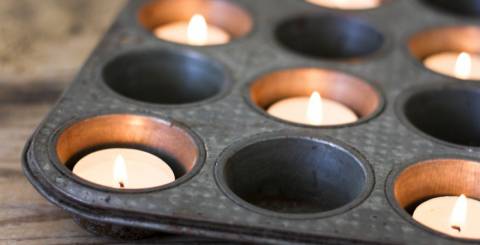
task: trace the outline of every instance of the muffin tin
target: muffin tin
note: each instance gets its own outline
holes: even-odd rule
[[[299,243],[350,244],[356,243],[429,244],[473,243],[478,241],[447,237],[415,222],[410,215],[416,204],[433,196],[466,194],[470,197],[480,199],[480,85],[475,81],[463,81],[427,70],[420,60],[433,52],[452,49],[480,52],[480,27],[478,23],[478,0],[464,0],[454,8],[446,1],[391,0],[376,9],[347,11],[329,9],[300,0],[166,0],[142,1],[129,2],[62,97],[26,144],[23,156],[24,172],[36,189],[50,201],[73,215],[75,220],[89,231],[124,238],[138,238],[159,232],[205,236],[226,240],[278,244]],[[138,190],[119,190],[96,185],[72,175],[71,168],[79,158],[92,151],[117,146],[143,149],[163,158],[172,168],[178,180],[164,186]],[[313,91],[348,105],[361,119],[352,124],[323,127],[295,124],[271,117],[264,111],[270,104],[282,98],[307,95]],[[170,43],[156,38],[150,31],[159,24],[185,19],[197,12],[229,32],[234,39],[226,45],[196,47]]]

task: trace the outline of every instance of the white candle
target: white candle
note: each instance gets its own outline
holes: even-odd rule
[[[380,6],[380,5],[382,1],[380,0],[307,0],[307,2],[326,7],[342,9],[367,9],[374,8]]]
[[[434,198],[422,203],[414,210],[413,218],[420,223],[434,230],[456,237],[475,239],[480,239],[480,201],[475,200],[461,195],[460,197],[452,196],[446,196]]]
[[[134,189],[155,187],[167,184],[174,181],[175,177],[171,168],[161,159],[154,155],[144,151],[126,148],[112,148],[101,150],[88,154],[77,162],[73,169],[73,173],[82,178],[94,183],[105,186],[116,188]]]
[[[340,103],[329,99],[321,98],[318,92],[313,92],[310,97],[305,96],[288,98],[279,101],[270,106],[267,111],[271,115],[278,118],[292,122],[311,125],[334,125],[350,123],[358,120],[357,116],[351,109]]]
[[[207,23],[203,16],[199,15],[194,15],[189,22],[183,21],[174,22],[159,26],[154,31],[154,33],[158,38],[174,42],[179,43],[198,46],[209,45],[217,45],[227,43],[230,39],[230,35],[224,30],[216,26],[207,24]]]
[[[442,74],[462,79],[480,80],[480,55],[463,52],[440,52],[427,57],[423,62],[426,67],[432,70]]]

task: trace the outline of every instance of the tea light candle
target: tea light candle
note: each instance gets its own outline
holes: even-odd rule
[[[423,62],[426,67],[436,72],[461,79],[480,80],[480,55],[476,54],[471,54],[464,52],[440,52],[427,57]]]
[[[230,35],[224,30],[216,26],[207,24],[205,18],[201,15],[196,14],[191,18],[189,22],[183,21],[174,22],[159,26],[154,31],[154,33],[158,38],[174,42],[179,43],[198,46],[209,45],[217,45],[227,43],[230,39]]]
[[[459,197],[451,196],[436,197],[426,201],[419,205],[414,211],[413,218],[420,223],[430,228],[448,235],[461,238],[480,239],[480,202],[471,198],[467,198],[464,194]]]
[[[116,188],[134,189],[155,187],[167,184],[175,180],[175,176],[171,168],[161,159],[154,155],[144,151],[126,148],[111,148],[93,152],[80,159],[73,168],[73,173],[82,178],[94,183],[105,186]]]
[[[382,1],[380,0],[307,0],[307,2],[326,7],[342,9],[367,9],[374,8],[380,6]]]
[[[305,96],[288,98],[279,101],[270,106],[267,111],[272,116],[285,120],[297,123],[320,126],[318,125],[334,125],[350,123],[358,120],[357,116],[351,109],[340,103],[335,101],[322,98],[318,92],[313,92],[310,97]]]

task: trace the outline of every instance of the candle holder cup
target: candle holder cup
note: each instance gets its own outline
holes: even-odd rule
[[[352,124],[360,123],[369,120],[380,112],[384,105],[384,101],[378,89],[373,85],[361,79],[339,71],[310,67],[306,68],[293,68],[275,71],[258,77],[246,87],[245,96],[248,102],[258,111],[265,116],[286,122],[286,121],[269,115],[266,111],[271,105],[280,100],[298,96],[310,96],[312,92],[316,91],[324,98],[330,99],[341,103],[354,111],[360,119]]]
[[[151,153],[158,156],[166,161],[174,173],[176,181],[166,185],[163,188],[171,186],[180,182],[190,175],[195,173],[194,169],[198,170],[202,157],[202,152],[199,141],[186,131],[180,127],[161,119],[139,115],[127,114],[109,114],[96,116],[77,121],[61,130],[52,139],[55,149],[52,157],[57,165],[69,175],[73,178],[81,179],[70,173],[70,171],[78,160],[90,153],[102,149],[120,147],[137,148]]]
[[[431,197],[463,194],[479,200],[480,102],[480,85],[429,72],[408,60],[409,53],[421,61],[433,53],[443,51],[462,51],[480,53],[480,31],[469,18],[449,18],[414,1],[395,1],[367,11],[345,11],[320,8],[301,0],[131,0],[126,6],[72,83],[26,144],[22,157],[24,172],[31,183],[46,199],[70,213],[79,225],[94,233],[122,238],[135,239],[158,233],[169,233],[248,243],[281,244],[451,244],[452,238],[424,228],[412,219],[410,213],[415,205]],[[145,151],[165,161],[176,177],[174,182],[152,188],[136,189],[121,188],[123,183],[118,181],[119,188],[107,187],[84,180],[74,174],[71,169],[84,155],[109,148],[131,148]],[[326,103],[337,102],[355,113],[359,121],[333,126],[317,126],[292,123],[272,116],[266,112],[270,106],[289,98],[310,96],[316,90]],[[157,26],[177,21],[186,21],[195,14],[203,15],[208,23],[228,32],[233,41],[225,45],[189,46],[160,41],[151,33]],[[455,239],[457,244],[471,244],[471,240]],[[423,159],[405,166],[405,159]],[[125,158],[124,163],[129,166],[135,162]],[[114,172],[116,162],[107,162]],[[440,23],[446,26],[431,29]],[[322,102],[315,93],[315,102]],[[414,30],[424,30],[412,36]]]
[[[253,21],[249,14],[243,8],[232,2],[223,0],[155,0],[143,5],[138,12],[138,20],[143,27],[150,32],[153,32],[155,28],[170,23],[181,21],[188,22],[193,15],[200,14],[205,18],[208,23],[223,29],[234,39],[240,38],[250,32],[253,27]]]
[[[102,149],[120,147],[124,147],[141,149],[156,155],[165,160],[175,174],[176,181],[161,187],[165,188],[174,185],[195,173],[193,170],[198,170],[202,161],[203,153],[198,139],[197,139],[181,127],[167,121],[157,118],[139,115],[127,114],[111,114],[96,116],[80,120],[62,129],[54,136],[52,140],[55,147],[52,158],[57,165],[71,177],[80,180],[80,178],[70,173],[70,171],[78,160],[90,153]],[[81,182],[86,182],[82,178]]]
[[[464,158],[448,158],[438,157],[413,163],[403,168],[399,168],[392,173],[387,183],[388,197],[390,202],[396,211],[404,218],[410,222],[431,232],[441,234],[419,223],[412,218],[413,212],[417,206],[423,202],[432,198],[443,196],[459,196],[462,194],[474,199],[480,200],[480,161]]]
[[[449,26],[432,28],[430,27],[411,36],[407,44],[410,54],[425,67],[423,64],[424,59],[431,55],[443,52],[461,52],[480,53],[480,42],[472,42],[472,40],[476,40],[480,38],[480,27],[472,25],[465,25],[461,26],[457,25],[458,26]]]
[[[108,114],[104,115],[98,115],[78,120],[60,129],[51,140],[56,147],[51,151],[51,157],[58,168],[66,175],[80,183],[105,192],[142,193],[165,189],[178,185],[192,176],[199,170],[204,158],[204,152],[201,142],[196,137],[180,126],[162,119],[142,115],[128,114]],[[164,160],[174,172],[176,180],[166,185],[143,189],[115,189],[99,185],[76,176],[71,171],[78,160],[90,153],[98,150],[116,147],[125,147],[143,150],[155,155]],[[135,240],[158,234],[158,231],[140,228],[126,224],[114,224],[89,218],[80,215],[72,214],[75,222],[90,232],[100,235],[107,235],[122,239]]]

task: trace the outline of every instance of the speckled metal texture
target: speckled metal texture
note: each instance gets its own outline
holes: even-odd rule
[[[460,17],[441,12],[416,0],[393,0],[376,9],[361,11],[346,11],[327,9],[299,0],[264,0],[260,1],[234,0],[253,17],[254,27],[250,33],[226,45],[203,47],[191,47],[158,40],[137,22],[138,9],[148,1],[131,1],[97,47],[69,88],[35,132],[26,146],[24,156],[24,168],[27,176],[40,193],[52,202],[79,217],[96,222],[165,232],[206,236],[232,240],[273,244],[304,243],[351,244],[357,243],[406,244],[435,244],[472,243],[468,241],[449,238],[424,228],[412,221],[395,206],[392,194],[392,179],[402,168],[419,160],[440,157],[479,159],[478,148],[447,144],[420,132],[407,123],[396,101],[400,94],[419,85],[467,84],[475,89],[480,89],[471,81],[464,82],[428,71],[408,52],[407,43],[409,36],[426,29],[446,25],[478,24],[478,19]],[[337,142],[358,157],[367,168],[365,188],[352,205],[327,215],[278,215],[249,208],[222,190],[216,169],[223,153],[228,154],[246,142],[266,139],[272,137],[305,137]],[[199,169],[181,183],[147,191],[123,192],[98,188],[72,178],[52,158],[55,148],[53,141],[61,129],[73,122],[96,115],[113,113],[147,115],[180,124],[197,134],[206,152]],[[291,124],[269,118],[255,110],[247,100],[247,85],[257,77],[275,70],[295,67],[315,67],[337,70],[364,79],[378,89],[384,98],[382,109],[373,117],[360,123],[337,127],[310,127]],[[111,90],[103,80],[102,73],[106,64],[115,57],[132,52],[149,53],[152,49],[198,55],[219,65],[230,82],[217,96],[195,103],[165,105],[141,102],[127,98]],[[309,57],[287,49],[276,40],[275,27],[287,19],[310,14],[343,16],[362,20],[383,35],[384,41],[381,48],[372,55],[352,60]]]

